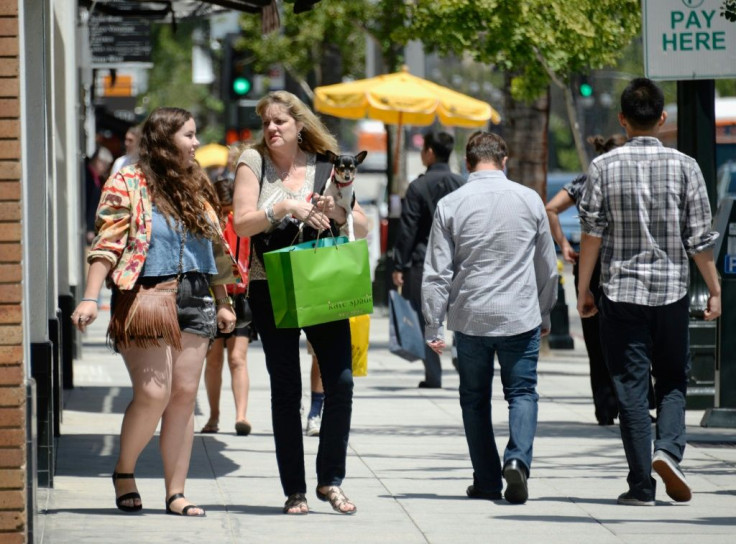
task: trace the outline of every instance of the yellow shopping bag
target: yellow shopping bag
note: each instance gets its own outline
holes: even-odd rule
[[[349,318],[351,333],[352,361],[352,366],[353,376],[358,377],[362,377],[367,375],[368,352],[369,343],[370,315],[360,315]]]

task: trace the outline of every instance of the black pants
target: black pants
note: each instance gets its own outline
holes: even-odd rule
[[[599,313],[591,317],[581,319],[583,334],[589,361],[591,386],[595,410],[595,416],[598,422],[602,424],[612,423],[613,419],[618,416],[618,403],[612,378],[606,365],[601,343]],[[600,274],[601,264],[599,259],[596,264],[590,282],[590,288],[598,305],[601,296],[600,281]],[[573,273],[575,280],[576,298],[578,294],[578,264],[573,265]]]
[[[682,460],[685,445],[685,415],[687,380],[690,368],[689,349],[689,299],[687,295],[677,302],[663,306],[646,306],[612,301],[604,296],[600,304],[602,338],[608,365],[616,387],[619,403],[621,436],[629,468],[628,483],[631,491],[639,500],[653,500],[655,496],[655,482],[651,475],[652,447],[652,435],[649,411],[650,368],[654,376],[657,416],[654,450],[665,450],[678,461]]]
[[[262,342],[271,384],[271,410],[277,460],[282,487],[285,495],[306,492],[303,439],[300,411],[302,392],[299,339],[301,332],[300,328],[276,328],[267,282],[257,280],[250,283],[250,301],[254,322]],[[319,486],[340,485],[345,476],[347,448],[350,429],[353,389],[351,339],[348,319],[314,326],[305,327],[304,331],[316,354],[324,388],[325,397],[316,465]]]
[[[423,338],[425,333],[425,321],[421,307],[421,289],[423,270],[423,266],[415,266],[404,271],[404,285],[402,291],[402,295],[409,300],[416,312],[419,318],[420,326]],[[441,386],[442,379],[441,362],[439,355],[430,348],[429,346],[425,345],[425,355],[423,359],[423,363],[425,368],[425,381],[430,385],[437,386]]]

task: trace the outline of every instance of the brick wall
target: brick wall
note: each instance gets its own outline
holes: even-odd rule
[[[25,393],[22,339],[21,296],[22,266],[21,251],[21,188],[19,79],[18,0],[0,0],[0,543],[15,544],[26,542],[27,521],[26,502],[26,458]]]

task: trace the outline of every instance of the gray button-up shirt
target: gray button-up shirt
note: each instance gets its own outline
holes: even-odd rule
[[[425,335],[427,340],[443,336],[443,321],[447,312],[447,329],[470,335],[496,337],[517,335],[541,326],[549,329],[549,314],[556,301],[558,277],[556,255],[543,202],[536,192],[506,178],[503,172],[494,170],[481,170],[470,174],[466,184],[438,202],[425,260],[422,290],[422,307],[426,322]]]

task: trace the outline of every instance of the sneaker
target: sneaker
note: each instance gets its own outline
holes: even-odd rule
[[[687,502],[691,500],[692,493],[683,473],[682,473],[676,460],[670,454],[663,450],[656,450],[653,457],[652,464],[652,468],[662,479],[665,484],[667,495],[677,502]]]
[[[315,416],[307,419],[306,434],[308,436],[319,436],[320,432],[321,422],[321,416]]]
[[[641,500],[634,497],[631,493],[631,491],[627,491],[627,492],[620,495],[617,500],[617,504],[621,505],[636,506],[654,506],[656,501],[652,500]]]

